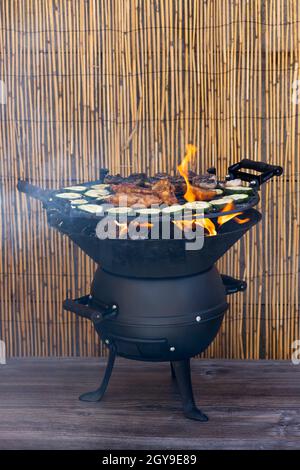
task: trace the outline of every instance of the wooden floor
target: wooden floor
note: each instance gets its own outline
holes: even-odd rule
[[[175,385],[171,379],[168,364],[148,364],[117,359],[114,372],[106,395],[101,403],[94,404],[80,402],[77,395],[97,387],[106,362],[92,359],[27,359],[23,360],[10,360],[6,366],[0,366],[0,449],[202,449],[291,449],[300,448],[300,366],[294,366],[289,362],[210,361],[192,360],[192,369],[195,395],[198,403],[210,419],[207,424],[187,420],[182,416],[180,400]]]

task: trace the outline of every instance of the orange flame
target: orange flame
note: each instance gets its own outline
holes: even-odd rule
[[[236,218],[235,216],[234,221],[239,224],[243,224],[249,222],[250,220],[250,218],[241,219],[237,217]]]
[[[221,216],[218,217],[217,221],[219,225],[220,226],[239,215],[240,215],[244,212],[235,212],[237,213],[228,214]],[[228,202],[224,208],[223,208],[222,212],[226,212],[234,210],[235,207],[233,202]]]
[[[193,202],[197,199],[196,198],[189,182],[188,177],[188,166],[190,162],[194,157],[196,153],[197,149],[194,145],[190,144],[187,144],[186,148],[186,152],[185,156],[180,165],[178,165],[178,170],[180,174],[184,179],[186,184],[186,191],[184,195],[184,198],[189,202]]]
[[[119,236],[121,237],[126,234],[128,233],[128,227],[127,223],[121,223],[116,220],[114,220],[115,224],[119,227]],[[151,228],[153,227],[153,223],[141,222],[142,223],[134,221],[130,223],[134,224],[136,227],[143,228]]]
[[[249,222],[250,218],[241,219],[236,216],[243,214],[243,212],[235,212],[235,213],[223,215],[218,217],[217,221],[220,227],[221,226],[233,218],[235,222],[239,224],[243,224]],[[223,209],[222,212],[226,212],[229,211],[234,210],[235,207],[233,202],[229,202]]]
[[[215,225],[212,221],[211,219],[205,218],[198,218],[200,219],[195,219],[195,224],[203,227],[208,231],[209,235],[209,236],[213,236],[217,235],[217,233]]]
[[[194,225],[198,225],[202,227],[207,230],[209,236],[213,236],[217,235],[217,231],[216,230],[215,225],[210,219],[206,218],[198,218],[200,219],[184,220],[174,220],[173,222],[179,229],[184,230],[186,227],[189,231],[193,229]]]

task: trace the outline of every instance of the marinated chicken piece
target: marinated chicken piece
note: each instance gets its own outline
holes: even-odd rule
[[[137,184],[131,183],[121,183],[123,184],[115,185],[111,185],[111,189],[116,193],[124,193],[131,194],[133,193],[149,195],[153,194],[153,191],[149,188],[145,188],[135,185]]]
[[[139,199],[139,196],[134,194],[123,193],[119,193],[115,194],[108,198],[107,202],[112,204],[116,206],[123,206],[130,207],[137,203]]]
[[[110,174],[106,175],[104,179],[104,183],[109,184],[119,184],[123,182],[124,180],[124,179],[120,174],[114,175],[108,175]]]
[[[157,180],[170,180],[171,176],[164,172],[159,172],[155,174],[156,181]]]
[[[134,193],[118,193],[110,197],[107,201],[114,205],[119,206],[128,206],[126,207],[139,206],[149,207],[152,205],[160,205],[163,201],[159,197],[153,194],[149,195],[145,194],[141,194],[133,192]]]
[[[175,204],[177,203],[177,199],[175,195],[175,189],[173,185],[170,181],[166,179],[162,179],[153,185],[152,188],[153,192],[157,194],[162,200],[165,203],[169,205]]]
[[[231,179],[233,180],[229,180],[225,182],[225,187],[238,187],[242,186],[242,180],[240,179]]]
[[[182,195],[186,192],[186,184],[184,180],[185,179],[180,176],[175,176],[177,177],[172,177],[171,180],[170,180],[174,187],[174,190],[175,194]]]
[[[197,187],[205,189],[215,189],[217,186],[217,180],[215,175],[207,173],[207,174],[195,176],[192,180],[192,184]]]
[[[144,173],[133,173],[124,179],[124,181],[129,183],[133,183],[139,186],[143,186],[146,180],[146,174]]]
[[[213,190],[204,189],[193,186],[191,186],[193,192],[195,196],[197,201],[209,201],[213,199],[217,196],[217,192]]]
[[[145,195],[141,197],[139,197],[138,202],[135,204],[137,205],[141,204],[142,206],[149,207],[153,205],[159,205],[163,202],[159,196],[153,194],[151,195]]]

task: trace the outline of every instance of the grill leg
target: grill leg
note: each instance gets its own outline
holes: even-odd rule
[[[170,362],[171,374],[172,379],[175,380],[176,379],[175,372],[173,367],[172,362]]]
[[[201,421],[208,421],[208,417],[199,410],[196,406],[194,399],[191,380],[190,364],[190,360],[175,361],[172,361],[171,364],[175,373],[176,378],[178,386],[181,396],[183,404],[183,411],[185,416],[190,419]]]
[[[110,379],[114,364],[116,356],[116,353],[114,348],[110,347],[109,355],[107,364],[106,368],[102,382],[100,386],[97,390],[90,392],[82,394],[79,398],[81,401],[94,402],[100,401],[103,397],[108,385]]]

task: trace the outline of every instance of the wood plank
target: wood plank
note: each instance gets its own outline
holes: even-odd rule
[[[1,366],[0,399],[0,449],[113,449],[122,448],[135,449],[139,448],[148,449],[289,449],[300,447],[300,367],[294,366],[289,362],[257,361],[221,361],[193,360],[192,365],[194,389],[197,403],[210,419],[208,423],[200,423],[187,420],[182,416],[180,399],[175,385],[171,379],[168,364],[141,363],[118,358],[106,396],[101,403],[94,404],[79,402],[78,395],[97,387],[105,366],[103,359],[97,360],[93,359],[36,359],[8,360],[8,366]]]

